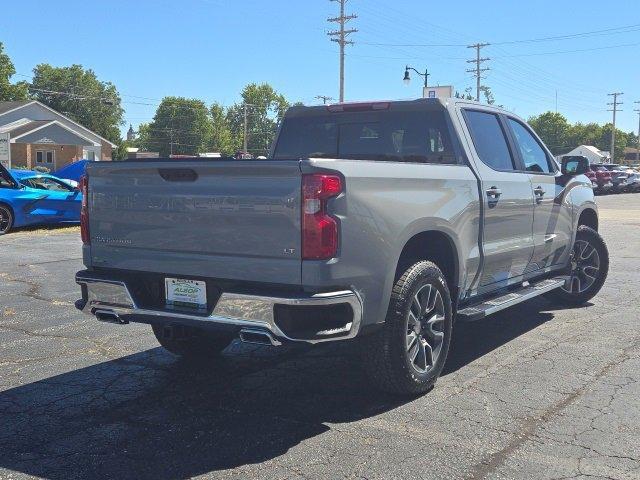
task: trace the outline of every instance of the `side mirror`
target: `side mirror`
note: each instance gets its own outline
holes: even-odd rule
[[[589,170],[589,163],[587,158],[583,156],[563,156],[561,164],[561,171],[563,175],[574,176],[584,174]]]

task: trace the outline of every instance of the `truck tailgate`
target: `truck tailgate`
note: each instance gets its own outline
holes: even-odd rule
[[[301,280],[301,242],[300,211],[301,175],[298,161],[232,161],[191,160],[183,161],[91,162],[87,170],[89,181],[89,223],[91,239],[91,266],[165,273],[188,276],[276,283],[299,284]]]

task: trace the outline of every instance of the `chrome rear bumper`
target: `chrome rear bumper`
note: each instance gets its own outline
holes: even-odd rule
[[[112,315],[122,323],[134,322],[144,318],[177,323],[181,321],[204,324],[209,323],[244,328],[248,327],[266,330],[279,339],[301,342],[312,343],[350,339],[356,336],[360,327],[362,316],[362,301],[353,290],[347,290],[296,296],[266,296],[227,292],[222,293],[210,315],[194,314],[180,310],[165,309],[153,310],[138,307],[124,282],[81,276],[76,276],[76,281],[83,289],[83,298],[75,303],[77,307],[85,313],[92,315]],[[328,331],[325,338],[301,339],[286,335],[276,324],[274,310],[277,305],[302,306],[327,306],[336,304],[349,304],[353,313],[352,320],[341,329]]]

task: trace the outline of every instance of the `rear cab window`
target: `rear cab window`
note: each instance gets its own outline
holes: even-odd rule
[[[465,109],[464,112],[465,121],[470,132],[475,149],[481,161],[488,166],[495,170],[502,171],[514,171],[515,167],[514,160],[508,145],[506,136],[497,114],[475,110],[469,110]]]
[[[326,109],[309,109],[309,115],[293,116],[284,120],[274,152],[274,159],[327,158],[456,165],[464,163],[461,155],[457,154],[450,128],[443,109],[430,111],[412,110],[408,111],[392,110],[332,112]]]

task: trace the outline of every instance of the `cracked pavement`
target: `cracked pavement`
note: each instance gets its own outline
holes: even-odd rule
[[[601,212],[601,230],[611,252],[610,275],[601,293],[583,308],[562,309],[539,298],[476,323],[456,325],[452,350],[444,374],[428,395],[401,399],[376,392],[367,385],[351,343],[278,349],[231,344],[221,361],[199,367],[187,365],[159,348],[148,326],[102,324],[74,310],[73,303],[80,294],[73,275],[81,267],[79,234],[60,231],[48,233],[18,232],[0,238],[0,478],[96,479],[127,478],[179,479],[195,477],[281,479],[312,478],[421,479],[640,479],[640,330],[638,326],[640,251],[640,194],[597,197]]]

